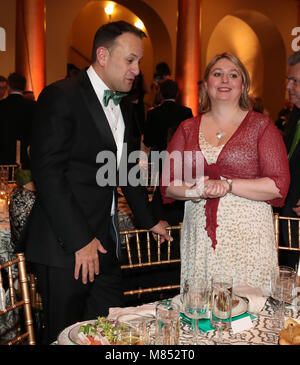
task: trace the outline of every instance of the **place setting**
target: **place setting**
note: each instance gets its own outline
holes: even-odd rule
[[[269,344],[285,344],[300,341],[297,336],[300,331],[300,325],[293,317],[297,318],[299,307],[297,303],[293,306],[297,297],[296,273],[293,269],[282,266],[271,274],[269,293],[264,293],[261,289],[243,285],[233,286],[233,278],[227,275],[214,275],[210,281],[193,284],[185,283],[182,293],[172,298],[144,304],[136,307],[110,308],[108,316],[75,324],[62,331],[58,337],[57,344],[62,345],[192,345],[230,345],[261,344],[265,340]]]

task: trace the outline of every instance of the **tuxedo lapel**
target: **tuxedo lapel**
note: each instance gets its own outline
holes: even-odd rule
[[[89,79],[85,70],[84,70],[79,77],[80,88],[83,98],[95,124],[104,141],[107,142],[107,146],[111,149],[116,150],[117,148],[112,132],[105,114]]]
[[[120,106],[124,122],[125,126],[124,138],[124,142],[127,142],[129,139],[130,128],[129,127],[130,115],[128,107],[128,102],[127,102],[123,100],[120,102]]]
[[[284,138],[287,149],[288,152],[292,144],[295,132],[297,127],[297,123],[300,118],[300,111],[295,105],[294,108],[292,111],[287,125],[286,134]]]
[[[290,159],[290,166],[295,165],[296,167],[297,163],[296,162],[300,163],[297,161],[299,161],[300,153],[300,141],[299,141]],[[298,166],[297,167],[298,169]]]

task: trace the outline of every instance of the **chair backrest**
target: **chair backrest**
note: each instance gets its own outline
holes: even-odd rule
[[[6,172],[7,176],[7,182],[10,183],[15,183],[16,179],[15,176],[15,172],[18,167],[18,165],[16,164],[12,164],[8,165],[0,165],[0,171]]]
[[[25,258],[23,253],[19,253],[15,259],[5,262],[0,264],[0,321],[6,319],[11,312],[15,312],[16,316],[21,320],[23,319],[25,323],[21,323],[17,332],[14,336],[4,343],[1,344],[7,345],[22,344],[27,342],[30,345],[35,345],[35,340],[33,322],[30,299],[30,295],[26,267]],[[7,278],[7,282],[5,282],[5,277]]]
[[[142,285],[138,284],[139,288],[124,291],[124,295],[130,295],[165,291],[170,290],[175,290],[180,288],[180,261],[179,244],[181,229],[181,225],[167,227],[167,232],[174,238],[174,242],[168,241],[161,243],[160,235],[155,241],[150,230],[142,229],[129,230],[119,232],[125,243],[126,256],[121,265],[122,272],[135,271],[136,275],[136,279],[141,278],[142,274],[149,277],[150,286],[147,286],[146,280],[142,281]],[[174,284],[174,274],[169,272],[173,279],[170,284],[165,281],[168,280],[168,270],[175,270],[178,274],[178,278],[176,278]],[[157,276],[159,285],[152,286],[155,281],[155,275]],[[143,268],[143,273],[136,271]]]
[[[277,248],[279,250],[300,251],[300,241],[299,237],[300,233],[300,217],[296,218],[292,217],[287,217],[281,216],[277,213],[275,213],[274,216],[275,231]]]
[[[141,179],[142,180],[144,185],[146,186],[148,191],[149,199],[151,202],[154,193],[159,183],[159,171],[158,167],[154,162],[150,162],[140,161],[140,165]]]

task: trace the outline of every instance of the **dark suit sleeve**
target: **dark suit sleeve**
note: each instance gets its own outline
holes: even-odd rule
[[[68,169],[69,157],[72,144],[72,139],[73,117],[68,105],[67,99],[62,90],[54,86],[50,86],[43,91],[38,100],[36,114],[34,121],[31,145],[31,164],[33,180],[36,186],[39,201],[43,208],[58,241],[62,242],[62,245],[66,252],[74,252],[86,245],[94,238],[86,219],[71,190],[67,174]]]
[[[144,146],[150,147],[154,145],[155,145],[155,133],[157,133],[157,131],[155,125],[155,118],[152,110],[150,110],[147,115],[147,119],[145,123],[144,139],[143,142],[146,145]]]

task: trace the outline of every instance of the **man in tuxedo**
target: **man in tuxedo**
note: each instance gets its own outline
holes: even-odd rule
[[[290,101],[294,106],[287,123],[284,133],[284,137],[287,149],[289,159],[290,173],[291,178],[289,191],[284,206],[281,210],[280,214],[284,216],[293,217],[300,217],[300,52],[299,51],[290,55],[288,59],[287,84],[287,90],[289,94]],[[284,251],[279,253],[279,260],[280,264],[296,267],[299,261],[299,254],[296,252],[286,252]],[[299,237],[298,222],[292,222],[292,242],[298,242]],[[286,222],[282,222],[281,226],[282,238],[287,245],[288,242],[288,232]]]
[[[193,117],[191,109],[175,102],[178,92],[178,86],[175,80],[167,79],[160,84],[160,91],[162,98],[162,103],[158,106],[148,111],[143,143],[148,147],[151,147],[151,150],[160,152],[166,150],[168,142],[180,123],[184,120]]]
[[[29,142],[31,128],[36,102],[25,98],[23,94],[26,86],[26,79],[23,75],[16,73],[11,73],[7,79],[8,87],[8,96],[4,99],[0,101],[0,120],[1,138],[2,136],[0,147],[0,164],[16,164],[16,145],[18,139],[21,143],[20,154],[20,161],[24,169],[29,168],[29,160],[27,150]]]
[[[42,342],[48,344],[55,340],[62,329],[76,322],[108,315],[109,307],[122,306],[123,298],[121,283],[121,272],[119,262],[120,246],[116,210],[117,199],[116,182],[105,183],[105,176],[100,175],[107,163],[105,156],[113,161],[108,171],[108,175],[125,180],[123,176],[119,176],[120,166],[127,163],[125,152],[130,152],[130,145],[125,145],[130,138],[130,129],[131,105],[121,100],[122,93],[129,93],[135,77],[140,72],[139,65],[143,55],[143,32],[125,21],[110,22],[100,27],[94,37],[91,66],[73,77],[66,78],[48,86],[44,89],[38,99],[36,116],[34,120],[31,149],[32,176],[37,190],[37,198],[28,220],[27,226],[21,243],[25,243],[25,255],[27,260],[36,264],[38,283],[41,292],[45,319],[45,331]],[[162,223],[151,214],[149,209],[146,189],[142,186],[132,187],[128,181],[121,188],[136,218],[142,226],[163,235],[163,239],[169,237]]]
[[[167,79],[160,84],[160,91],[162,99],[162,103],[158,106],[148,111],[144,137],[144,143],[147,147],[151,147],[150,154],[150,161],[151,159],[151,152],[156,151],[161,152],[167,150],[167,145],[173,135],[181,122],[189,118],[193,118],[192,110],[185,106],[176,103],[176,99],[178,94],[178,86],[176,81],[169,79]],[[184,201],[180,201],[178,200],[170,204],[163,204],[160,192],[160,189],[156,189],[152,198],[151,206],[155,213],[162,219],[166,219],[170,225],[175,225],[183,221],[184,205]],[[162,170],[162,163],[160,163],[159,170],[159,177]]]

